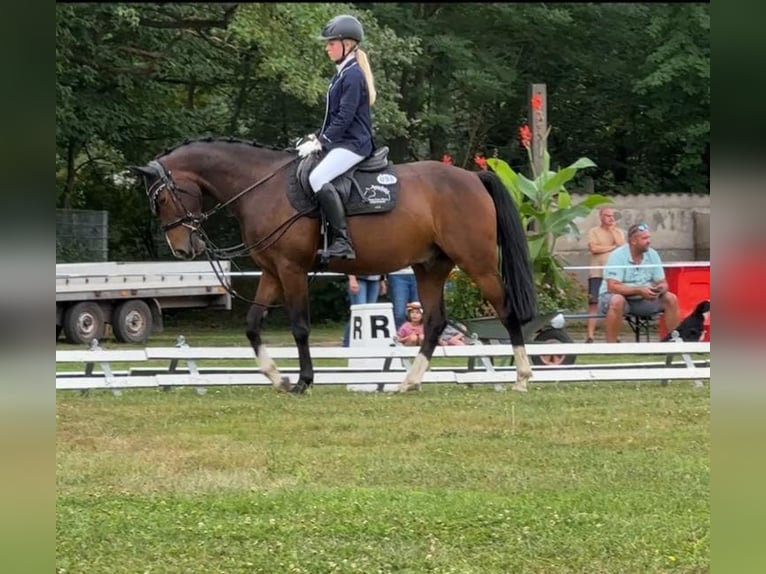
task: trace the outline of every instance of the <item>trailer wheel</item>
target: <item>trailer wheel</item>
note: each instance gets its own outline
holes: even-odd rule
[[[101,308],[97,303],[89,302],[81,302],[73,305],[66,310],[64,316],[63,328],[66,341],[75,344],[88,344],[94,339],[102,340],[105,332],[105,323],[104,314]]]
[[[534,341],[540,343],[572,343],[573,341],[564,329],[545,328],[535,337]],[[531,355],[530,357],[533,364],[538,365],[570,365],[574,363],[576,359],[577,355]]]
[[[152,314],[150,308],[144,301],[136,299],[126,301],[117,306],[113,314],[112,321],[112,329],[116,339],[121,342],[128,343],[141,343],[147,340],[152,331]]]

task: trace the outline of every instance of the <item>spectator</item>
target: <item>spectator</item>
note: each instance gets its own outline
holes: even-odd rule
[[[385,285],[381,275],[348,275],[348,293],[350,305],[370,303],[376,303],[380,293],[385,294]],[[350,329],[350,322],[347,322],[344,333],[342,346],[349,347]]]
[[[448,346],[466,345],[464,335],[456,328],[448,324],[440,336],[438,343],[439,345]]]
[[[599,310],[606,315],[605,322],[607,342],[617,342],[624,315],[629,313],[640,316],[650,316],[664,310],[665,323],[669,332],[675,329],[679,322],[679,307],[676,295],[668,291],[668,286],[659,254],[650,245],[650,233],[648,224],[640,223],[631,226],[628,231],[627,243],[611,252],[604,270],[604,281],[600,287],[599,302]]]
[[[416,278],[411,267],[408,267],[388,274],[387,279],[389,297],[392,303],[396,329],[398,330],[407,319],[407,304],[414,302],[419,301]]]
[[[406,319],[397,331],[397,339],[401,344],[409,346],[418,346],[422,344],[424,336],[423,310],[422,305],[416,301],[406,304]]]
[[[424,330],[423,311],[421,303],[416,301],[406,304],[406,319],[397,332],[397,339],[401,344],[409,346],[418,346],[422,344],[424,336]],[[447,326],[438,340],[438,344],[443,346],[466,345],[463,334],[453,327]]]
[[[588,249],[590,254],[588,288],[588,312],[591,316],[597,313],[597,307],[603,275],[603,267],[606,263],[611,252],[625,243],[625,236],[622,230],[616,226],[613,209],[607,206],[599,208],[600,225],[592,227],[587,233]],[[594,339],[597,319],[591,317],[587,322],[587,334],[586,343],[593,343]]]

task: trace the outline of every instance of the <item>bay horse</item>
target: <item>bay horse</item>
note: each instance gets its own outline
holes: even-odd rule
[[[208,138],[184,142],[160,154],[144,166],[129,166],[129,170],[143,178],[145,189],[174,257],[191,260],[207,250],[202,224],[210,212],[202,213],[204,194],[218,202],[213,211],[225,207],[236,218],[252,259],[262,272],[247,319],[246,335],[255,352],[259,370],[267,376],[276,390],[301,394],[313,384],[314,372],[309,344],[310,326],[308,276],[316,267],[321,238],[320,219],[295,209],[286,192],[293,183],[299,158],[294,149],[281,149],[232,138]],[[440,336],[447,322],[444,300],[444,284],[455,264],[471,277],[508,331],[517,372],[513,390],[525,391],[532,374],[521,326],[536,316],[536,295],[526,236],[516,206],[498,176],[490,171],[474,172],[438,161],[428,160],[389,165],[399,183],[397,203],[388,212],[348,216],[348,229],[356,251],[356,259],[331,259],[325,269],[345,274],[383,274],[411,266],[415,274],[425,318],[425,336],[417,356],[398,387],[399,392],[418,390]],[[285,304],[299,356],[299,378],[295,384],[281,374],[261,339],[261,324],[266,310],[280,300]]]

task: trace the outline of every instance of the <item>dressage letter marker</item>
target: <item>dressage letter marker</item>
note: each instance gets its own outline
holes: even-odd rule
[[[394,342],[394,331],[393,306],[390,302],[386,303],[356,304],[351,306],[351,330],[350,347],[390,347]],[[349,358],[347,367],[362,369],[376,368],[382,371],[386,360],[381,358]],[[347,390],[369,392],[374,392],[378,390],[395,391],[398,385],[393,384],[379,385],[374,383],[363,384],[347,384]]]

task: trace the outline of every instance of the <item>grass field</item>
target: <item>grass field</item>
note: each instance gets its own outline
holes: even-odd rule
[[[495,392],[491,385],[474,387],[426,385],[420,393],[407,396],[352,393],[324,385],[305,397],[280,396],[268,388],[217,388],[200,397],[192,389],[132,390],[117,398],[108,392],[57,393],[57,572],[162,573],[402,572],[417,573],[585,572],[590,573],[705,572],[710,570],[710,393],[685,383],[606,383],[575,385],[538,384],[527,395]]]

